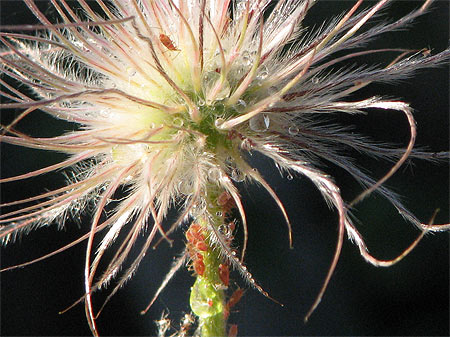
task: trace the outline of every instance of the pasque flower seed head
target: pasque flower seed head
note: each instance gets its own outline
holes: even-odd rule
[[[237,184],[243,182],[260,184],[272,196],[281,210],[290,231],[288,214],[272,188],[248,160],[248,154],[259,153],[271,160],[291,180],[294,174],[304,175],[315,184],[331,207],[338,212],[339,236],[335,257],[323,287],[307,318],[318,304],[335,267],[345,233],[356,244],[367,261],[376,265],[391,265],[398,260],[380,261],[369,254],[363,239],[350,218],[349,209],[372,192],[377,192],[390,201],[406,219],[425,231],[448,230],[448,225],[426,225],[417,220],[383,184],[411,156],[430,160],[433,155],[413,149],[417,129],[408,103],[376,96],[354,102],[349,95],[373,82],[385,82],[408,78],[416,69],[436,66],[450,59],[450,49],[435,54],[427,50],[381,49],[365,50],[361,48],[375,36],[404,27],[428,9],[432,1],[426,1],[417,9],[395,22],[370,23],[391,1],[382,0],[363,10],[358,0],[343,15],[312,33],[301,22],[316,1],[301,0],[259,1],[199,0],[121,0],[109,2],[97,0],[93,3],[79,0],[75,6],[63,0],[50,2],[59,17],[56,24],[42,12],[33,0],[23,0],[41,24],[2,27],[0,52],[2,109],[22,109],[16,118],[2,127],[1,141],[9,144],[64,153],[68,158],[53,165],[21,175],[2,178],[1,183],[30,179],[38,175],[62,169],[73,170],[67,186],[26,199],[3,204],[2,207],[25,205],[1,216],[0,238],[4,244],[15,240],[19,234],[55,222],[62,226],[68,214],[80,212],[88,202],[94,204],[90,231],[78,240],[87,242],[84,279],[86,312],[92,332],[97,335],[91,294],[120,275],[112,294],[133,274],[150,247],[160,239],[170,241],[169,235],[180,225],[192,219],[203,219],[206,236],[216,250],[258,290],[268,296],[255,281],[243,263],[247,239],[246,219]],[[339,126],[323,124],[323,117],[333,114],[359,114],[378,109],[399,111],[405,115],[411,138],[405,149],[379,144]],[[33,138],[19,131],[18,126],[37,110],[78,125],[77,130],[50,138]],[[245,234],[241,255],[238,259],[226,233],[214,226],[213,221],[218,215],[210,205],[211,200],[218,200],[226,214],[232,207],[239,211]],[[333,178],[316,164],[329,162],[342,168],[367,189],[352,202],[345,202]],[[346,149],[393,161],[393,168],[379,180],[373,179],[356,166],[345,153]],[[389,65],[340,68],[339,63],[382,51],[399,53]],[[107,249],[125,228],[128,232],[116,253],[100,273],[99,266]],[[121,269],[141,233],[147,238],[127,269]],[[165,220],[169,209],[182,205],[176,220],[168,226]],[[100,246],[94,247],[94,238],[104,232]],[[112,201],[120,191],[126,194],[118,201]],[[204,258],[198,258],[195,267],[200,268]],[[25,34],[20,31],[39,31],[35,34]]]

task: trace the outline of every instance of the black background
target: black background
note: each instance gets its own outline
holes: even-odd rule
[[[282,179],[272,164],[254,155],[254,162],[274,187],[284,203],[293,222],[294,250],[288,249],[287,232],[280,213],[264,191],[254,186],[239,185],[249,221],[249,246],[246,263],[256,280],[275,298],[285,304],[283,308],[249,288],[236,309],[240,312],[231,314],[230,321],[239,325],[239,335],[258,336],[312,335],[316,336],[339,335],[449,335],[449,234],[428,235],[404,261],[390,268],[376,268],[364,262],[355,246],[346,240],[340,261],[322,302],[307,324],[303,324],[303,317],[319,291],[334,252],[337,234],[337,215],[329,210],[312,184],[301,176],[292,180]],[[90,335],[81,304],[62,315],[57,314],[83,294],[83,270],[85,242],[63,253],[25,268],[1,274],[1,336],[38,335],[59,336]],[[99,333],[104,336],[156,335],[154,321],[165,309],[175,319],[188,310],[188,292],[193,280],[187,271],[180,271],[146,316],[138,315],[153,295],[182,245],[180,233],[177,245],[171,249],[165,245],[147,255],[133,279],[113,298],[98,320]],[[414,78],[398,83],[369,86],[353,98],[362,98],[377,94],[399,97],[414,106],[419,132],[417,143],[433,151],[449,150],[449,82],[448,67],[444,67],[419,71]],[[435,220],[440,224],[449,220],[449,163],[437,165],[414,160],[413,165],[402,168],[387,184],[402,195],[405,204],[425,223],[436,208],[442,209]],[[388,203],[378,197],[372,197],[356,207],[355,214],[361,222],[357,225],[375,256],[386,259],[396,256],[418,235],[418,231],[404,221]],[[370,47],[432,48],[436,52],[446,48],[449,34],[449,6],[447,1],[437,1],[432,12],[420,18],[407,30],[383,35]],[[40,256],[74,240],[87,231],[89,224],[89,216],[82,218],[81,226],[69,220],[64,230],[58,232],[55,226],[40,229],[1,250],[2,267],[13,265]],[[360,131],[377,139],[404,144],[408,138],[407,123],[401,114],[391,111],[377,112],[362,117],[342,118],[342,122],[355,124]],[[51,164],[63,158],[59,155],[23,149],[2,144],[2,176],[11,176]],[[63,175],[56,173],[17,183],[2,186],[2,200],[6,202],[36,194],[63,184]],[[60,122],[56,123],[40,112],[23,121],[21,131],[48,136],[56,135],[73,127]],[[306,21],[307,25],[316,25],[351,6],[353,1],[321,1],[312,9]],[[32,20],[29,12],[20,2],[1,0],[2,24],[28,23]],[[351,200],[361,190],[352,180],[334,166],[323,167],[336,178],[346,200]],[[358,156],[358,161],[376,177],[381,177],[390,166]],[[400,1],[392,6],[388,16],[396,18],[423,3],[415,1]],[[383,59],[367,59],[360,62],[386,63],[396,56],[388,55]],[[93,299],[98,305],[108,291],[104,291]],[[232,273],[232,279],[242,286],[239,275]],[[2,112],[2,119],[8,119],[7,112]],[[40,1],[40,6],[45,7],[47,1]]]

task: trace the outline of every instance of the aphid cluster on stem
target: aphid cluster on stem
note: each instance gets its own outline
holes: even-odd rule
[[[203,232],[202,226],[196,223],[192,223],[185,235],[187,240],[186,246],[188,251],[191,262],[192,268],[197,275],[202,276],[205,271],[204,258],[204,254],[208,249]]]

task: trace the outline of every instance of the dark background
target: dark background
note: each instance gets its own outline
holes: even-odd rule
[[[337,215],[328,210],[319,193],[307,179],[299,177],[291,181],[281,177],[271,163],[255,156],[254,161],[276,190],[287,209],[293,224],[294,250],[289,250],[286,230],[280,213],[264,191],[254,186],[240,185],[249,221],[249,245],[246,263],[256,280],[275,298],[286,306],[281,307],[249,288],[229,320],[239,325],[239,335],[256,336],[315,335],[393,335],[414,336],[449,335],[449,238],[447,233],[428,235],[410,255],[397,265],[390,268],[376,268],[364,262],[355,246],[346,240],[340,261],[322,302],[307,324],[303,324],[303,318],[321,287],[333,255],[337,236]],[[36,335],[60,336],[90,335],[82,304],[62,315],[57,314],[82,295],[85,242],[59,255],[19,270],[1,273],[1,336]],[[177,320],[188,308],[188,292],[193,280],[185,270],[178,273],[145,317],[138,313],[147,305],[169,268],[173,257],[181,251],[181,233],[173,250],[163,244],[159,249],[147,255],[133,279],[113,298],[98,320],[99,333],[104,336],[156,335],[154,320],[159,318],[164,310]],[[436,69],[419,71],[414,78],[398,83],[370,86],[357,95],[362,98],[377,94],[399,97],[414,106],[419,132],[417,143],[433,151],[449,150],[449,81],[448,66]],[[427,222],[436,208],[442,209],[435,219],[437,223],[449,222],[449,163],[433,164],[414,160],[412,165],[402,168],[387,184],[402,195],[405,203],[423,222]],[[388,260],[400,253],[419,233],[412,225],[405,223],[388,202],[374,196],[357,206],[355,214],[361,222],[357,225],[374,255]],[[446,48],[449,34],[449,6],[447,1],[438,1],[431,13],[418,19],[411,29],[383,35],[371,47],[433,48],[436,53]],[[2,268],[23,262],[50,252],[79,237],[89,229],[89,216],[84,216],[79,224],[68,220],[64,230],[58,232],[55,226],[40,229],[1,250]],[[358,130],[377,139],[406,144],[409,129],[401,113],[377,111],[366,116],[341,120],[356,125]],[[11,176],[51,164],[63,158],[59,155],[19,148],[2,144],[2,176]],[[1,189],[3,202],[15,200],[61,186],[65,178],[57,173],[17,183],[4,184]],[[39,112],[23,121],[21,131],[44,136],[56,135],[74,126],[55,122]],[[313,8],[306,22],[317,27],[322,21],[352,6],[353,1],[321,1]],[[20,2],[1,0],[2,24],[29,23],[32,17]],[[361,189],[343,172],[332,166],[323,168],[336,178],[346,200],[353,199]],[[389,165],[358,156],[358,162],[376,177],[380,177],[388,170]],[[401,1],[393,5],[388,17],[397,18],[423,3],[418,1]],[[396,56],[388,55],[383,59],[368,59],[364,61],[386,64]],[[104,291],[93,299],[99,305],[108,292]],[[10,119],[9,112],[2,111],[2,123]],[[239,275],[232,273],[232,279],[243,287]],[[40,6],[45,7],[46,1],[40,1]]]

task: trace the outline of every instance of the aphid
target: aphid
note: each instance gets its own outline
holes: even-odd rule
[[[234,200],[230,194],[226,191],[225,191],[221,193],[217,199],[217,203],[222,209],[222,214],[225,216],[230,215],[231,210],[236,207]]]
[[[217,200],[217,202],[219,206],[224,206],[228,204],[232,199],[231,195],[226,191],[223,191],[219,196]]]
[[[233,293],[227,302],[225,306],[224,313],[225,319],[228,319],[228,317],[230,313],[231,308],[233,307],[239,302],[243,295],[245,291],[245,290],[241,288],[237,288]]]
[[[196,223],[192,223],[188,230],[186,232],[186,237],[188,241],[187,246],[188,251],[190,257],[192,261],[192,267],[197,275],[203,276],[205,270],[205,266],[203,260],[203,256],[200,251],[204,252],[208,250],[208,247],[204,241],[205,239],[202,227]]]
[[[198,250],[203,251],[207,251],[208,249],[208,247],[204,241],[199,241],[197,242],[196,242],[195,246]]]
[[[236,223],[235,221],[231,221],[230,223],[229,221],[228,228],[228,229],[231,233],[231,235],[234,231],[236,227]]]
[[[189,242],[194,244],[194,246],[196,242],[202,242],[206,239],[205,238],[202,231],[203,231],[202,228],[199,224],[195,223],[193,223],[186,232],[186,237]]]
[[[205,271],[205,266],[203,260],[203,257],[200,255],[202,258],[198,258],[193,261],[193,267],[196,274],[200,276],[203,276]]]
[[[219,264],[219,276],[223,284],[227,287],[228,287],[229,283],[229,269],[228,265],[224,264]]]
[[[203,255],[199,252],[197,251],[195,246],[191,243],[187,243],[187,247],[191,261],[190,267],[189,271],[193,269],[196,274],[201,276],[203,275],[205,270],[205,266],[203,260]]]
[[[168,49],[172,51],[179,51],[179,49],[177,49],[172,40],[165,34],[160,33],[159,36],[160,42]]]
[[[228,332],[228,337],[237,337],[238,331],[238,325],[236,324],[232,324],[229,329]]]
[[[242,297],[245,291],[245,290],[241,288],[237,288],[233,293],[228,301],[226,305],[228,310],[235,306],[240,300]]]

